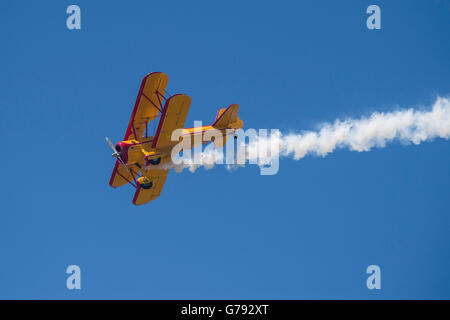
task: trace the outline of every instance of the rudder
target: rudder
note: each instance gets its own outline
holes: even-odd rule
[[[216,119],[212,126],[217,129],[224,129],[230,127],[230,124],[237,122],[239,120],[238,116],[239,106],[238,104],[233,104],[228,107],[229,108],[223,109],[219,109],[218,113],[217,114]]]

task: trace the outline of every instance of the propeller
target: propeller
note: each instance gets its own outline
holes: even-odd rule
[[[127,171],[128,172],[130,171],[122,159],[121,156],[120,152],[118,151],[117,150],[114,145],[110,140],[108,137],[105,137],[106,140],[109,145],[114,152],[112,155],[113,157],[117,158],[120,162],[125,168]]]

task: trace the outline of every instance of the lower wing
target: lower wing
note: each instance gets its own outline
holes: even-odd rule
[[[146,177],[151,183],[151,187],[147,189],[142,187],[137,183],[137,188],[133,200],[133,204],[137,205],[141,205],[149,202],[155,199],[160,195],[165,183],[168,174],[168,170],[154,169],[149,169],[146,171],[142,169],[142,175]]]
[[[109,184],[114,188],[124,185],[128,183],[132,183],[132,182],[137,175],[137,172],[139,172],[139,169],[134,166],[128,167],[128,171],[123,164],[121,164],[119,160],[116,160],[116,161],[110,180]]]

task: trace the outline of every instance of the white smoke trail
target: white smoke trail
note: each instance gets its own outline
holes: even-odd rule
[[[343,120],[337,120],[333,123],[325,123],[320,126],[318,131],[304,131],[298,134],[290,134],[284,135],[277,131],[266,137],[258,137],[245,146],[245,160],[262,165],[269,164],[275,157],[284,156],[289,156],[297,160],[309,155],[325,156],[338,148],[346,148],[350,150],[359,152],[368,151],[375,147],[385,147],[387,143],[395,141],[417,144],[437,138],[450,139],[450,99],[439,97],[430,110],[424,111],[408,109],[387,113],[375,112],[367,118]],[[208,169],[213,167],[217,163],[223,163],[222,153],[216,150],[210,149],[201,154],[201,161],[183,160],[177,171],[187,167],[192,173],[200,166],[204,166]]]
[[[357,120],[336,121],[332,124],[323,124],[318,132],[307,132],[297,135],[289,135],[283,138],[283,154],[288,155],[292,154],[294,159],[298,160],[309,154],[324,156],[338,148],[347,148],[353,151],[368,151],[375,147],[385,147],[386,143],[396,140],[403,142],[416,144],[436,138],[450,139],[450,100],[446,98],[438,98],[434,104],[431,111],[420,111],[412,109],[398,111],[390,113],[373,113],[370,117]]]

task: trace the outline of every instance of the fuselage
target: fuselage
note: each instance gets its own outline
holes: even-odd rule
[[[125,140],[117,143],[116,148],[119,152],[124,163],[127,164],[135,164],[140,167],[147,166],[152,161],[159,159],[158,162],[160,161],[165,162],[170,160],[171,152],[173,148],[178,142],[174,140],[174,145],[168,148],[162,149],[152,148],[154,137],[147,137],[142,139],[142,141],[132,140]],[[184,139],[183,149],[186,150],[211,142],[217,137],[224,139],[231,135],[234,135],[235,131],[239,130],[239,127],[234,128],[216,129],[211,125],[198,127],[184,128],[181,132],[180,141]]]

